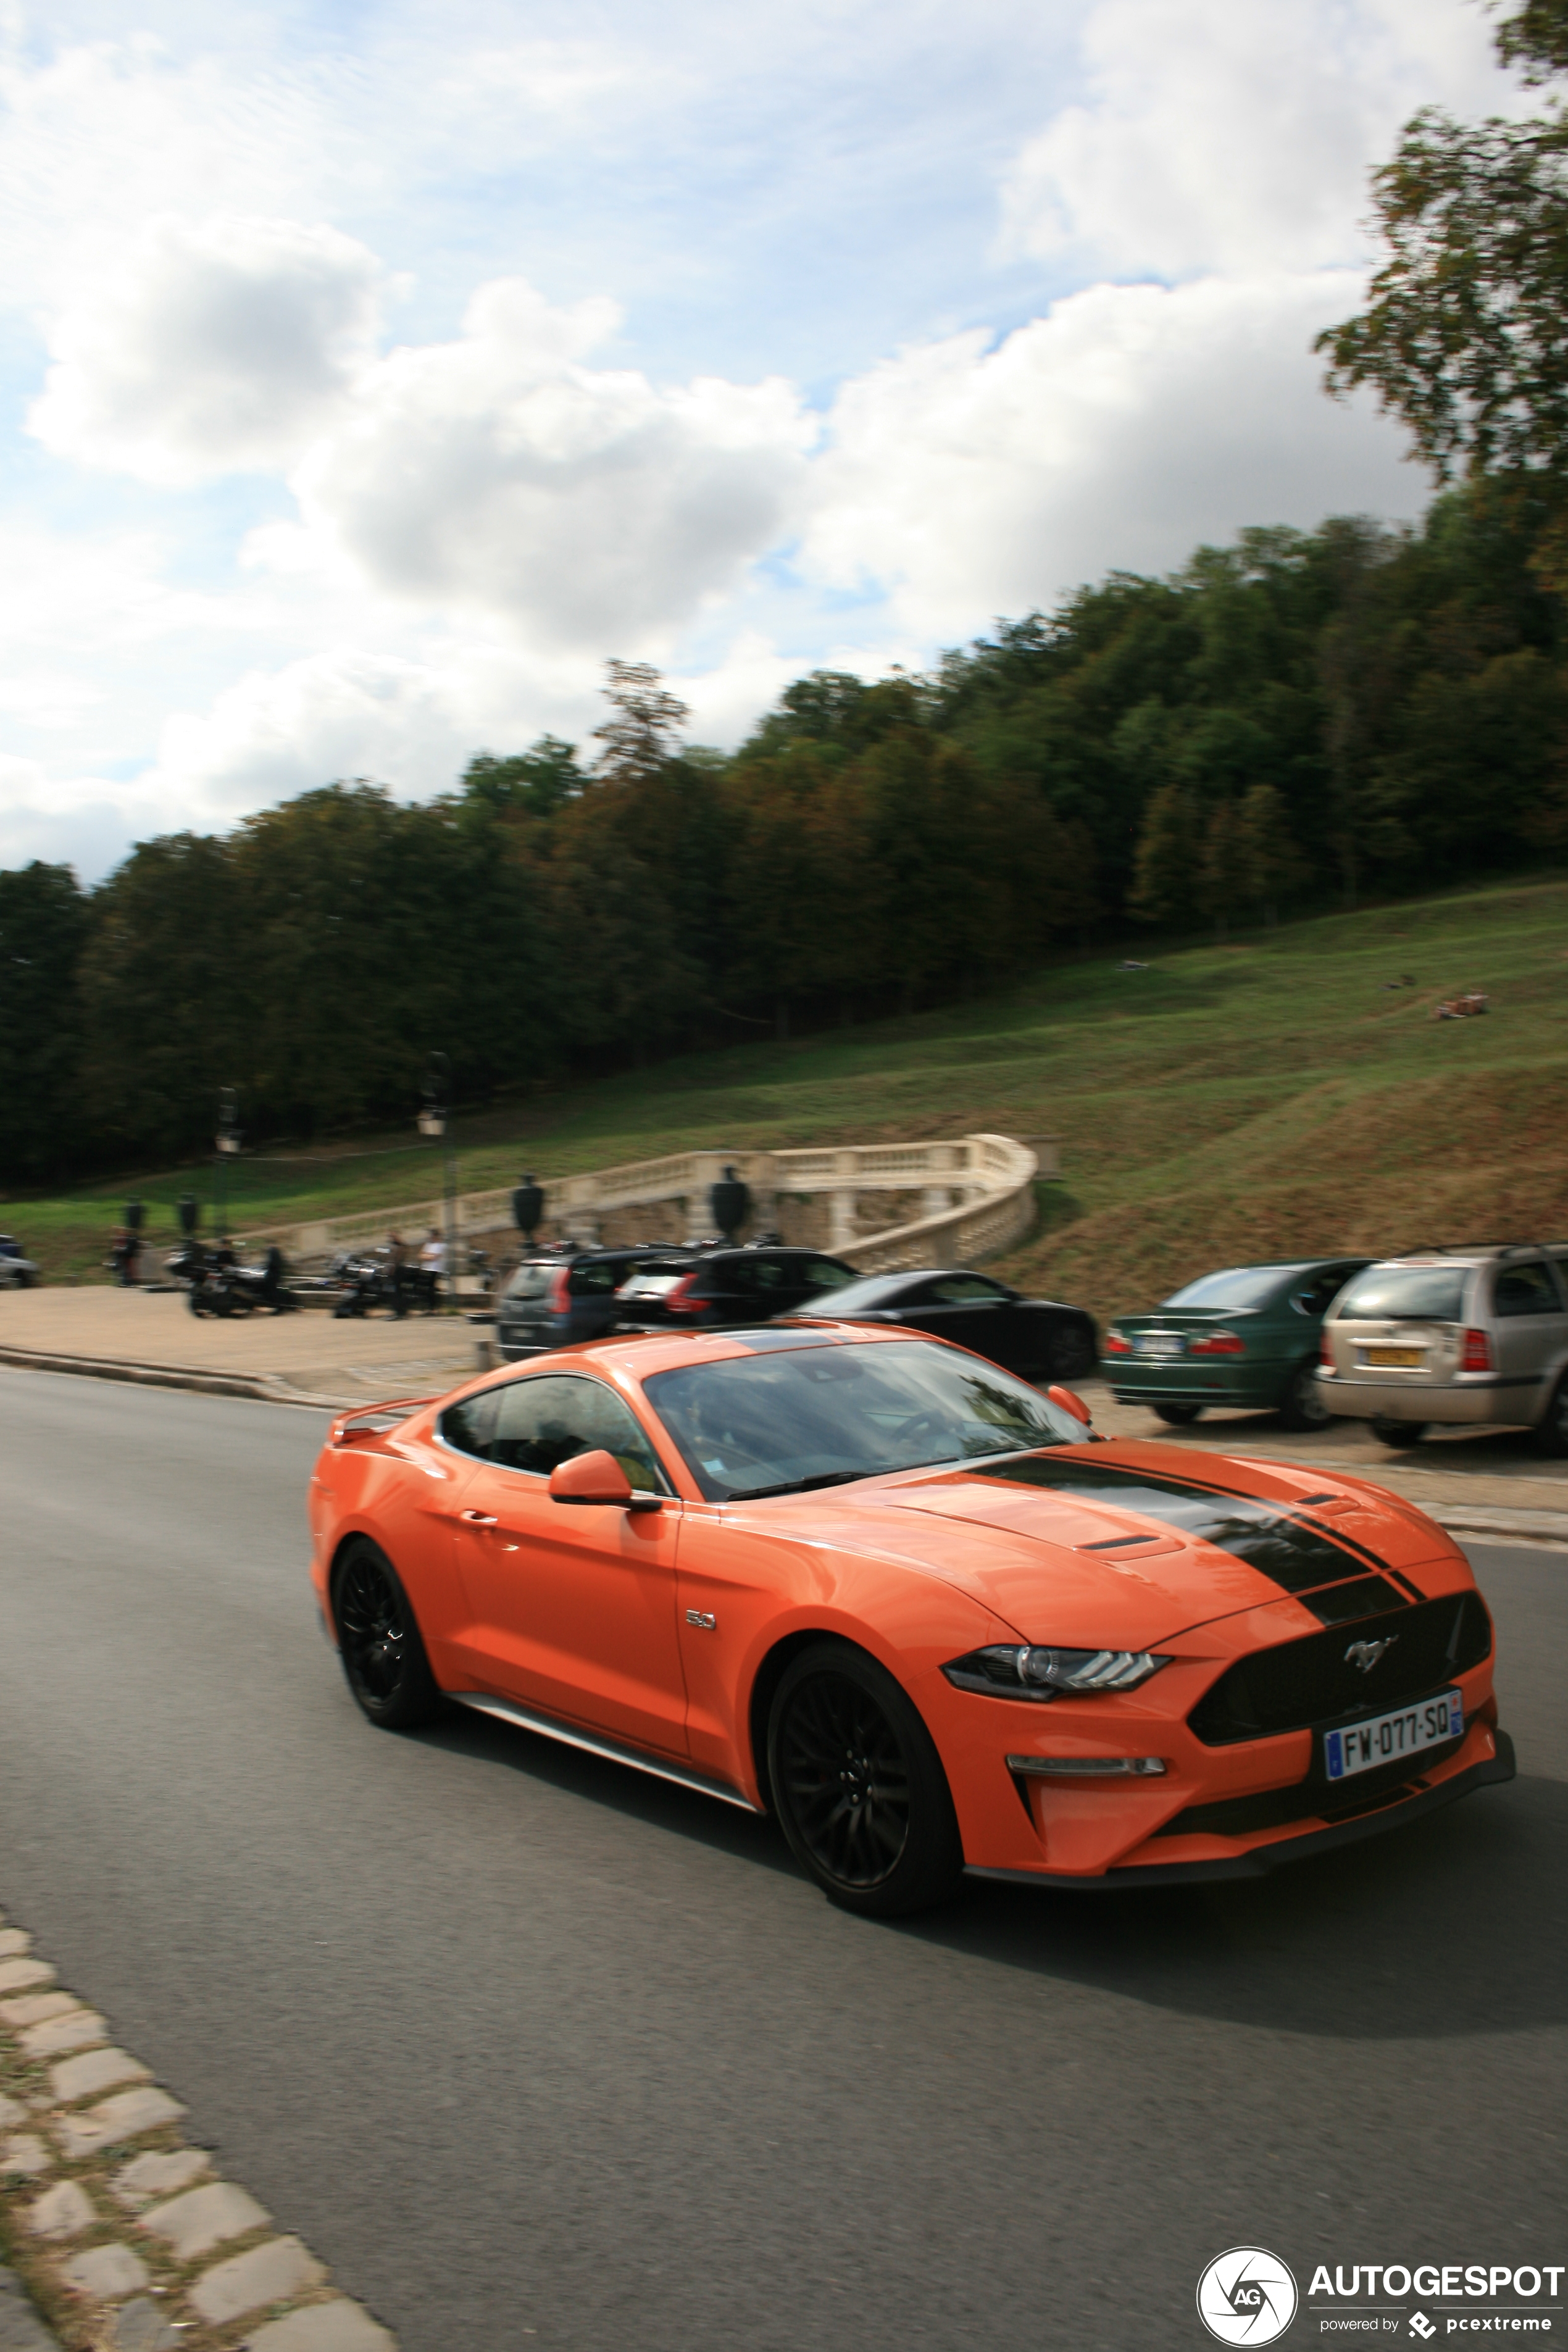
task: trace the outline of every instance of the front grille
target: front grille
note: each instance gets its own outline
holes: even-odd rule
[[[1493,1646],[1490,1621],[1479,1594],[1472,1591],[1357,1621],[1352,1630],[1355,1641],[1388,1640],[1391,1645],[1366,1674],[1348,1658],[1347,1628],[1341,1626],[1256,1653],[1226,1669],[1186,1718],[1195,1736],[1206,1745],[1230,1745],[1400,1706],[1440,1687],[1451,1676],[1484,1662]]]

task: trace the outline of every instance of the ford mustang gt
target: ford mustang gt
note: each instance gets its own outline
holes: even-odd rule
[[[315,1591],[354,1699],[373,1724],[400,1730],[452,1701],[776,1818],[800,1864],[837,1904],[878,1916],[910,1912],[949,1895],[963,1873],[1082,1890],[1252,1874],[1413,1820],[1515,1769],[1492,1691],[1492,1624],[1464,1554],[1415,1507],[1355,1478],[1094,1435],[1082,1402],[1062,1388],[1046,1392],[942,1340],[826,1322],[595,1340],[429,1398],[343,1414],[333,1423],[310,1486]]]

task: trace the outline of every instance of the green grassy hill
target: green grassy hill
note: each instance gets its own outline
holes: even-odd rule
[[[1227,944],[1149,951],[1151,969],[1123,973],[1111,955],[1045,971],[1009,994],[934,1014],[690,1058],[458,1123],[464,1189],[511,1182],[524,1163],[549,1176],[700,1145],[763,1148],[961,1133],[976,1128],[1060,1139],[1062,1181],[1042,1187],[1039,1229],[995,1269],[1032,1288],[1078,1299],[1101,1316],[1153,1301],[1187,1276],[1224,1261],[1359,1249],[1377,1254],[1429,1241],[1568,1232],[1568,884],[1553,879],[1304,922]],[[242,1159],[234,1171],[235,1223],[252,1225],[416,1201],[439,1188],[432,1149],[389,1137],[303,1156]],[[156,1239],[165,1238],[181,1189],[211,1190],[209,1171],[169,1171],[47,1201],[12,1199],[3,1215],[57,1276],[90,1270],[130,1188],[146,1199]],[[1474,984],[1491,992],[1486,1019],[1436,1023],[1434,1001]]]

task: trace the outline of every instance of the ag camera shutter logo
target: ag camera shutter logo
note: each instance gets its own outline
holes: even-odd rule
[[[1298,2305],[1298,2289],[1293,2274],[1281,2260],[1266,2250],[1237,2246],[1216,2257],[1204,2271],[1197,2288],[1197,2314],[1210,2335],[1226,2346],[1266,2346],[1277,2340],[1292,2323]]]

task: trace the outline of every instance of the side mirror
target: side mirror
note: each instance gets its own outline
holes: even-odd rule
[[[575,1505],[608,1505],[634,1510],[659,1509],[660,1497],[635,1492],[619,1463],[605,1450],[594,1450],[575,1456],[557,1465],[549,1477],[548,1490],[554,1502]]]
[[[1075,1391],[1060,1384],[1054,1384],[1047,1390],[1047,1401],[1073,1416],[1088,1426],[1091,1421],[1089,1408]]]

